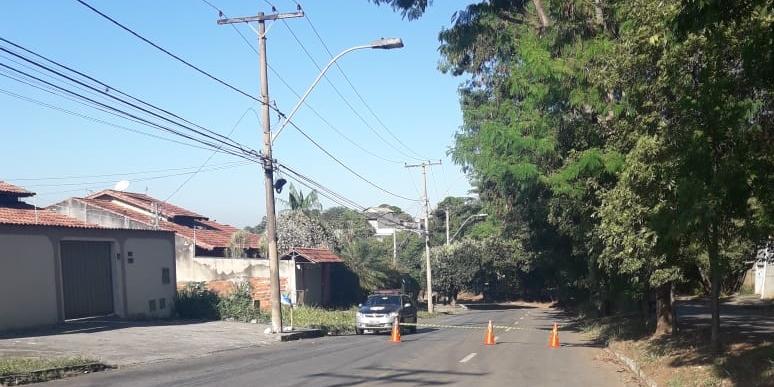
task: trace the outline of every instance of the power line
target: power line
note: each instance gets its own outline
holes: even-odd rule
[[[89,178],[114,177],[142,175],[164,172],[192,170],[198,168],[197,166],[192,166],[190,167],[171,168],[163,169],[158,169],[142,171],[126,172],[105,174],[89,175],[74,175],[50,177],[24,178],[5,178],[9,181],[34,181],[57,180],[69,180]],[[230,162],[228,163],[214,164],[210,167],[218,167],[238,164],[242,164],[244,162]]]
[[[75,0],[95,13],[148,44],[189,67],[194,70],[219,83],[244,96],[263,104],[268,104],[268,102],[264,102],[244,91],[200,68],[182,58],[141,35],[130,28],[126,26],[90,5],[82,0]]]
[[[82,0],[75,0],[107,20],[140,39],[191,68],[248,97],[260,103],[267,105],[278,113],[285,116],[280,110],[268,103],[268,101],[262,101],[233,86],[205,71],[165,49],[136,32],[120,23],[114,19],[103,13]],[[316,142],[294,123],[290,120],[290,124],[325,153],[350,172],[362,180],[382,191],[396,197],[402,198],[406,200],[416,200],[395,194],[384,188],[372,182],[353,170],[345,164],[336,158],[329,152]]]
[[[362,123],[384,143],[399,153],[406,157],[419,160],[419,159],[404,152],[385,139],[357,110],[326,75],[322,76],[342,101]],[[283,19],[283,23],[291,35],[305,54],[319,71],[322,71],[322,67],[318,63],[311,54],[300,39],[289,25]]]
[[[188,130],[202,136],[232,147],[242,152],[248,152],[241,146],[225,142],[205,133],[150,111],[137,105],[102,91],[66,75],[60,72],[1,47],[0,50],[6,52],[68,80],[95,91],[131,107],[164,120],[172,124]],[[0,66],[46,85],[67,93],[105,108],[125,114],[135,119],[141,120],[145,122],[150,122],[136,115],[126,112],[73,91],[59,86],[23,71],[9,66],[0,62]],[[156,124],[153,125],[166,130],[181,135],[193,140],[197,140],[190,136],[182,134],[170,128]]]
[[[304,101],[304,105],[328,127],[351,144],[364,152],[376,158],[390,163],[401,164],[401,161],[390,159],[379,155],[367,149],[356,142],[346,135],[323,116],[306,101]],[[271,64],[267,64],[268,68],[277,79],[293,94],[298,98],[301,98],[301,94],[292,87]],[[241,38],[246,45],[257,55],[259,54],[257,50],[239,29],[235,24],[229,24],[233,29]],[[228,16],[219,8],[207,0],[200,0],[210,7],[218,11],[219,16],[226,17]],[[274,7],[275,6],[267,1],[270,6]]]
[[[295,128],[306,138],[311,142],[319,149],[340,165],[346,169],[351,173],[363,181],[383,192],[395,197],[410,201],[417,201],[419,200],[406,197],[392,192],[374,183],[361,175],[348,166],[340,160],[334,156],[306,133],[299,128],[294,125]]]
[[[345,80],[361,102],[386,132],[401,145],[410,152],[422,159],[424,158],[409,147],[388,128],[367,102],[351,81],[350,79],[338,62],[334,64]],[[333,58],[334,54],[329,48],[313,23],[309,17],[308,12],[304,13],[306,19],[312,30],[330,57]],[[300,8],[300,4],[294,0],[294,1]]]
[[[65,183],[57,183],[35,184],[28,184],[27,187],[56,187],[79,186],[91,186],[103,184],[110,184],[116,182],[113,180],[106,180],[102,181],[85,182]],[[185,172],[170,174],[132,179],[134,181],[146,181],[157,180],[172,177],[189,175],[198,173],[195,171],[191,171],[189,172]],[[209,168],[203,171],[206,172],[210,172],[233,168],[253,164],[253,162],[246,162],[246,161],[231,165]]]
[[[0,51],[3,51],[36,66],[77,84],[97,92],[105,96],[170,123],[231,148],[227,153],[241,153],[255,156],[258,152],[246,149],[241,144],[229,139],[229,143],[218,138],[224,136],[203,127],[206,132],[215,134],[213,136],[144,108],[126,100],[109,94],[105,91],[75,79],[36,61],[2,47],[0,47]],[[182,133],[177,130],[153,122],[110,105],[100,102],[68,89],[59,86],[23,71],[0,63],[0,67],[8,69],[47,86],[74,96],[102,108],[107,109],[157,128],[215,148],[220,148],[209,142]],[[122,92],[121,93],[145,105],[157,110],[167,112],[165,110]],[[116,90],[105,83],[79,72],[71,70],[102,85],[108,90]],[[0,39],[44,59],[49,60],[39,54],[33,52],[5,39]],[[171,116],[178,118],[179,116],[170,113]]]
[[[206,166],[209,162],[216,154],[218,150],[214,150],[209,156],[199,167],[194,173],[190,175],[174,190],[167,197],[163,202],[167,202],[178,192]],[[260,119],[257,113],[252,106],[249,106],[233,126],[227,135],[230,136],[236,129],[242,121],[248,112],[252,111],[256,116],[260,123]]]
[[[0,48],[4,51],[14,56],[34,65],[65,78],[96,91],[101,94],[109,96],[114,99],[118,99],[107,93],[111,90],[120,94],[151,108],[159,111],[181,120],[187,123],[195,126],[225,140],[234,141],[216,132],[209,130],[184,119],[179,116],[159,107],[132,96],[108,84],[75,69],[40,54],[4,38],[0,37],[0,40],[36,57],[44,60],[52,64],[98,84],[102,89],[97,90],[96,88],[85,85],[47,67],[13,52]]]
[[[42,101],[27,97],[0,88],[0,93],[31,103],[35,104],[88,120],[117,128],[139,134],[150,137],[183,145],[199,149],[210,150],[211,148],[192,144],[156,135],[139,130],[123,126],[83,114],[71,111],[63,108],[48,104]],[[16,80],[15,78],[6,76],[5,74],[0,74],[1,75]]]

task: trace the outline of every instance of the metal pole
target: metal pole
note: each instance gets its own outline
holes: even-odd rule
[[[262,110],[264,171],[265,195],[267,223],[267,231],[270,279],[270,293],[271,311],[272,333],[282,333],[282,317],[280,293],[279,263],[277,247],[276,222],[273,171],[272,147],[271,138],[269,94],[267,74],[267,67],[265,27],[265,20],[259,19],[259,47],[260,69]],[[259,18],[264,13],[258,13]]]

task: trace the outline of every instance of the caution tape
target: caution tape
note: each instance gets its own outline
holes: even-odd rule
[[[429,324],[423,323],[408,323],[402,322],[398,325],[405,326],[427,327],[434,328],[441,328],[464,329],[487,329],[488,326],[480,326],[458,325]],[[493,325],[492,327],[496,329],[500,329],[523,330],[524,328],[513,326],[501,326]]]

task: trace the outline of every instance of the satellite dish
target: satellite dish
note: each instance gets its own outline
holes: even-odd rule
[[[130,183],[128,180],[121,180],[116,183],[113,189],[117,191],[124,191],[129,187]]]

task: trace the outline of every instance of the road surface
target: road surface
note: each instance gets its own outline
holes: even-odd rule
[[[483,346],[484,329],[423,328],[416,334],[404,335],[402,343],[389,343],[389,335],[344,336],[301,341],[272,346],[226,351],[202,358],[170,361],[86,375],[47,383],[51,386],[354,386],[364,385],[475,386],[632,386],[636,384],[629,373],[609,359],[601,349],[583,340],[579,333],[560,329],[561,348],[551,350],[547,345],[550,328],[554,321],[562,322],[560,312],[550,309],[510,305],[492,305],[466,311],[462,314],[432,320],[436,323],[466,326],[484,326],[490,319],[496,324],[513,328],[496,330],[497,345]]]

